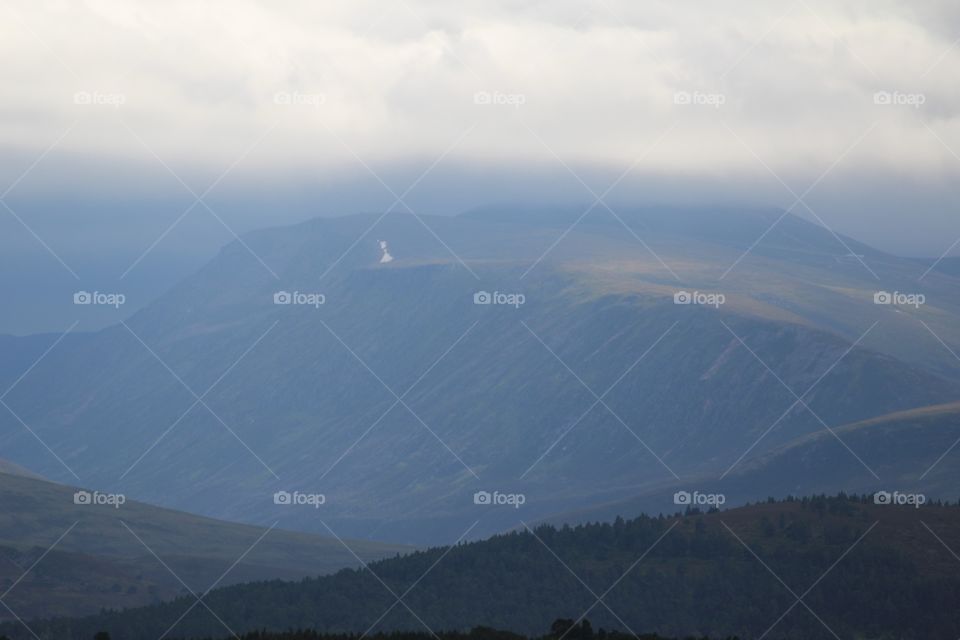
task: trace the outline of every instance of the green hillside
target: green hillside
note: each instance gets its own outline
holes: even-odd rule
[[[755,637],[816,639],[837,637],[922,639],[956,637],[960,627],[954,606],[960,594],[960,573],[951,550],[960,547],[960,507],[928,504],[920,508],[874,504],[872,499],[839,497],[769,502],[717,513],[651,517],[572,527],[543,527],[449,548],[437,548],[370,564],[367,570],[343,570],[333,575],[294,583],[277,581],[233,586],[211,592],[203,601],[235,632],[308,628],[323,632],[448,629],[488,626],[526,634],[539,634],[557,618],[588,616],[594,625],[621,630],[631,629],[671,636],[697,635]],[[181,617],[171,633],[183,637],[221,637],[229,635],[219,620],[187,597],[160,605],[77,620],[31,623],[36,632],[63,638],[88,638],[99,629],[129,640],[157,638]],[[14,638],[25,637],[25,631],[10,624],[2,631]],[[804,606],[794,606],[802,593]]]
[[[130,501],[117,508],[105,505],[79,505],[74,503],[75,488],[39,480],[0,473],[0,593],[10,591],[3,599],[16,614],[23,618],[91,613],[106,607],[132,607],[174,597],[188,591],[203,592],[212,586],[272,578],[297,579],[358,565],[357,559],[335,539],[284,530],[282,520],[269,533],[261,528],[219,521]],[[349,544],[364,561],[391,555],[407,548],[352,540]],[[13,620],[11,612],[0,608],[0,620]]]
[[[629,498],[598,503],[584,509],[561,512],[544,519],[547,523],[574,523],[613,519],[620,513],[668,511],[673,508],[675,491],[694,491],[723,493],[729,505],[764,499],[765,495],[810,495],[834,491],[838,486],[852,492],[872,492],[880,490],[922,491],[932,496],[955,496],[959,491],[956,479],[960,476],[960,457],[957,453],[957,443],[960,439],[960,403],[947,403],[887,414],[845,425],[839,425],[807,434],[761,455],[747,458],[726,475],[708,474],[650,488],[640,488]]]

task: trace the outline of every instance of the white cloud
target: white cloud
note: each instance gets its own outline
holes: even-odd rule
[[[244,167],[281,172],[356,164],[354,153],[371,164],[441,155],[469,127],[476,126],[451,155],[462,159],[555,162],[553,152],[568,162],[628,166],[672,125],[671,133],[639,165],[640,169],[696,174],[763,175],[766,171],[753,152],[777,173],[816,177],[874,122],[878,127],[842,161],[858,171],[893,171],[916,175],[960,169],[946,145],[960,153],[959,94],[960,53],[943,21],[958,22],[948,3],[916,15],[910,4],[866,2],[737,3],[505,2],[440,3],[423,0],[376,2],[152,2],[144,0],[105,0],[85,3],[33,0],[12,5],[0,25],[0,51],[7,62],[0,73],[0,144],[38,154],[74,121],[80,124],[61,144],[62,150],[122,160],[145,154],[124,123],[172,166],[201,166],[215,173],[232,163],[266,131],[271,131],[244,161]],[[873,94],[879,90],[924,94],[922,107],[874,104]],[[124,96],[123,106],[74,104],[77,91]],[[674,103],[677,92],[723,96],[723,105]],[[305,98],[277,105],[278,91]],[[478,105],[478,91],[501,97]]]

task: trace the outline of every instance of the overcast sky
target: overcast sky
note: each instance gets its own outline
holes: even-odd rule
[[[787,207],[799,196],[834,228],[896,253],[940,256],[960,234],[960,3],[953,1],[667,1],[567,0],[450,2],[437,0],[206,2],[4,0],[0,5],[0,192],[12,212],[0,207],[5,251],[26,260],[51,260],[50,251],[84,262],[77,240],[128,261],[153,243],[209,187],[206,199],[237,232],[317,215],[383,209],[429,166],[434,170],[405,199],[421,213],[454,213],[493,200],[592,202],[588,188],[600,194],[622,171],[632,170],[608,200],[625,203],[699,201]],[[232,235],[217,222],[207,235],[176,229],[159,243],[156,256],[207,254]]]

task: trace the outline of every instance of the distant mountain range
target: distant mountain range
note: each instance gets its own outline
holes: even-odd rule
[[[882,416],[960,401],[960,278],[922,264],[889,255],[782,212],[636,209],[616,212],[534,211],[494,208],[455,217],[350,216],[255,232],[226,247],[207,266],[135,315],[99,333],[0,339],[0,388],[10,388],[0,412],[0,445],[7,458],[56,480],[127,494],[130,498],[218,518],[318,532],[420,544],[478,537],[533,521],[653,496],[661,508],[677,489],[725,487],[735,500],[807,487],[828,491],[906,486],[952,497],[948,474],[956,470],[958,423],[952,413],[915,429]],[[273,503],[276,491],[324,494],[322,507]],[[387,241],[393,261],[381,264],[380,240]]]
[[[480,625],[527,634],[540,633],[559,617],[578,622],[587,616],[595,627],[679,637],[695,636],[786,639],[893,638],[908,640],[957,637],[960,627],[955,605],[960,595],[960,572],[952,550],[960,541],[960,506],[874,504],[873,498],[819,498],[762,503],[727,511],[625,520],[574,527],[540,527],[473,543],[432,549],[370,564],[368,568],[293,583],[274,581],[220,588],[207,594],[201,607],[190,595],[159,605],[71,620],[33,621],[30,626],[41,637],[87,640],[100,630],[126,640],[148,640],[160,637],[230,637],[254,630],[311,629],[322,632],[380,632],[400,629],[415,631],[466,629]],[[21,625],[7,624],[0,631],[17,640],[31,637]]]
[[[29,477],[0,473],[0,590],[8,608],[0,608],[0,620],[90,614],[105,608],[135,607],[192,592],[201,593],[212,587],[264,579],[297,579],[361,565],[357,557],[366,562],[408,550],[404,547],[349,540],[346,547],[332,537],[286,531],[280,526],[268,529],[224,522],[128,501],[118,507],[105,504],[76,504],[75,495],[78,489]]]

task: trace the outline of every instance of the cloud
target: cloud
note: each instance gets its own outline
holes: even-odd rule
[[[475,2],[457,5],[420,1],[381,3],[152,2],[123,0],[80,4],[42,1],[16,4],[2,25],[6,64],[1,98],[9,119],[1,134],[5,144],[42,150],[59,127],[82,121],[62,146],[91,154],[119,156],[144,152],[124,129],[128,126],[165,160],[221,167],[229,164],[264,132],[271,131],[246,162],[278,171],[310,162],[329,167],[357,155],[372,161],[441,154],[469,126],[477,127],[458,146],[456,154],[483,159],[560,156],[630,163],[673,124],[668,140],[639,165],[687,171],[756,171],[756,159],[743,148],[744,143],[775,169],[820,169],[830,164],[872,121],[879,129],[852,154],[851,161],[917,173],[939,165],[948,153],[923,124],[930,126],[952,147],[958,142],[956,116],[960,101],[956,82],[960,52],[936,21],[936,7],[919,15],[906,4],[853,2],[783,5],[760,2],[680,4]],[[920,109],[873,104],[874,92],[923,93],[927,99]],[[724,95],[721,108],[673,102],[678,92]],[[73,104],[78,91],[125,97],[122,106]],[[524,96],[523,104],[474,102],[477,92]],[[278,92],[304,98],[277,104]],[[944,3],[939,11],[955,20],[956,12]]]
[[[137,192],[154,197],[158,188],[191,198],[179,179],[198,194],[212,184],[227,201],[229,189],[286,188],[293,182],[329,186],[361,174],[375,184],[395,167],[417,167],[409,181],[387,182],[397,192],[435,162],[487,172],[525,167],[538,175],[548,166],[578,190],[580,176],[598,193],[620,173],[632,169],[624,184],[670,176],[672,183],[744,185],[742,200],[768,199],[766,191],[779,192],[775,203],[785,207],[819,178],[818,193],[837,180],[850,180],[851,189],[894,181],[943,195],[930,206],[941,211],[960,172],[960,86],[954,81],[960,71],[960,13],[951,2],[809,1],[783,4],[764,1],[638,4],[624,0],[485,1],[445,3],[426,0],[362,1],[346,3],[221,1],[156,3],[145,0],[100,0],[81,3],[34,0],[3,5],[0,45],[6,63],[0,71],[0,182],[12,183],[36,158],[55,146],[12,192],[23,200],[52,192]],[[876,103],[878,91],[892,96],[888,103]],[[591,183],[591,170],[604,178]]]

